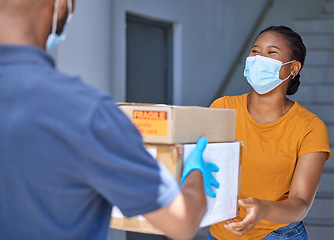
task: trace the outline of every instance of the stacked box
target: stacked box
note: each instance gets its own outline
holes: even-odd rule
[[[232,109],[216,109],[200,107],[186,107],[166,105],[134,104],[128,103],[119,104],[119,105],[126,115],[130,118],[141,134],[145,143],[172,144],[177,144],[196,143],[200,137],[206,137],[209,142],[222,142],[235,141],[236,115],[236,110]]]
[[[176,179],[180,181],[184,161],[194,147],[198,139],[203,136],[207,138],[209,143],[203,155],[206,161],[210,161],[218,164],[221,170],[223,179],[216,175],[217,179],[226,186],[221,187],[222,193],[217,193],[217,199],[207,197],[208,207],[208,211],[201,224],[202,227],[224,220],[236,217],[238,213],[237,208],[237,200],[239,197],[239,191],[241,160],[240,148],[242,144],[235,140],[236,111],[228,109],[211,109],[199,107],[182,107],[162,105],[136,104],[120,104],[120,107],[136,126],[141,133],[145,143],[145,147],[157,161],[162,162]],[[118,209],[114,206],[110,227],[122,230],[153,234],[164,234],[141,216],[137,216],[130,218],[124,217]],[[215,206],[217,201],[226,201],[222,214]],[[219,163],[214,161],[220,158]],[[229,177],[234,180],[227,180]],[[234,175],[229,175],[232,171]],[[226,181],[231,181],[227,185]],[[215,208],[215,212],[210,210]],[[231,195],[231,191],[235,193]]]

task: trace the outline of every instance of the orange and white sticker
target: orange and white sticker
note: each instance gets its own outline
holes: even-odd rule
[[[137,128],[143,136],[148,136],[167,137],[168,133],[168,127],[167,112],[163,111],[150,111],[134,110],[132,114],[132,121],[133,123]]]

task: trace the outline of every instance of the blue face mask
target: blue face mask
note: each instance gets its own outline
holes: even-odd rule
[[[58,9],[60,0],[56,0],[55,2],[53,18],[52,32],[51,33],[48,37],[47,42],[47,50],[51,50],[52,49],[59,43],[65,40],[66,38],[66,32],[65,30],[72,17],[72,0],[68,0],[67,2],[68,6],[68,16],[66,22],[60,35],[59,36],[56,32],[57,28],[57,21]]]
[[[279,72],[282,66],[294,62],[295,60],[284,63],[278,60],[258,55],[250,57],[247,57],[244,71],[244,75],[249,83],[256,92],[260,94],[264,94],[270,92],[286,80],[292,75],[290,75],[282,81],[279,77]]]

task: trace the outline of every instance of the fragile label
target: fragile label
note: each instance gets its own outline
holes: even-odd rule
[[[150,111],[134,110],[132,116],[132,121],[137,128],[143,136],[148,136],[167,137],[168,131],[168,127],[167,112],[163,111]]]

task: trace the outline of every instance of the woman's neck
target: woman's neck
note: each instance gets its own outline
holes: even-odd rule
[[[261,95],[257,94],[253,89],[247,99],[247,108],[249,113],[255,121],[261,124],[271,123],[277,120],[287,113],[291,108],[293,106],[294,102],[288,99],[287,99],[285,95],[278,92],[272,92],[267,94]]]

